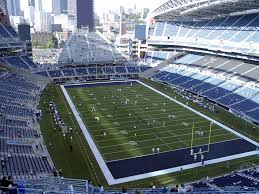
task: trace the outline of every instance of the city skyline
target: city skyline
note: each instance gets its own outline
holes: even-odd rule
[[[119,10],[120,6],[123,6],[127,8],[133,8],[136,4],[137,9],[150,8],[148,9],[153,10],[157,5],[161,4],[162,1],[158,0],[144,0],[140,1],[136,0],[122,0],[124,1],[118,0],[111,0],[107,1],[103,0],[95,0],[94,3],[94,10],[96,13],[108,10],[117,11]],[[44,3],[42,3],[42,9],[45,11],[50,12],[53,8],[53,0],[44,0]],[[25,1],[29,1],[27,0],[17,0],[15,1],[20,1],[21,7],[22,8]],[[58,0],[63,6],[64,2],[63,0],[62,0]],[[68,0],[67,0],[68,2],[70,1]]]
[[[12,25],[16,27],[20,23],[28,23],[32,27],[32,31],[52,31],[52,29],[74,30],[76,28],[80,28],[84,26],[88,26],[90,30],[93,30],[94,25],[101,25],[107,22],[118,22],[120,15],[120,10],[125,10],[125,13],[133,13],[137,17],[143,21],[148,16],[146,15],[162,2],[158,0],[144,0],[140,1],[134,0],[112,0],[108,1],[100,0],[90,0],[24,0],[7,0],[7,5],[10,17],[10,21]],[[94,18],[94,11],[97,15],[96,20]],[[113,29],[119,27],[115,26],[112,26]]]
[[[123,6],[129,8],[133,8],[135,4],[137,8],[140,9],[145,8],[149,8],[150,10],[154,9],[157,5],[161,4],[162,1],[160,0],[140,0],[142,1],[136,0],[122,0],[124,1],[118,0],[111,0],[107,1],[103,0],[95,0],[94,6],[96,12],[107,10],[115,10],[113,11],[119,10],[120,6]]]

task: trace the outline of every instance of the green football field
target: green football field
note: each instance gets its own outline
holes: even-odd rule
[[[122,85],[106,85],[90,87],[86,87],[66,88],[73,102],[76,107],[105,161],[109,161],[145,155],[153,153],[153,148],[162,152],[183,148],[191,147],[191,141],[193,146],[230,140],[237,139],[238,137],[218,126],[205,119],[189,110],[144,86],[138,83],[132,85],[128,84]]]

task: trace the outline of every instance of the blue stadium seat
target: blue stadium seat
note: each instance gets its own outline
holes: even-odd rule
[[[48,71],[50,76],[50,77],[54,78],[55,77],[63,77],[61,70],[51,70],[53,71]]]
[[[28,65],[19,57],[8,57],[4,58],[10,65],[20,68],[26,69],[30,69]]]

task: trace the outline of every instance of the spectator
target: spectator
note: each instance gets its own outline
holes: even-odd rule
[[[99,193],[102,194],[104,193],[104,187],[100,184],[98,185],[99,189]]]
[[[167,187],[163,187],[162,192],[164,194],[166,194],[168,191]]]
[[[122,187],[122,192],[123,194],[127,194],[127,189],[124,187]]]
[[[183,185],[182,183],[178,190],[180,194],[181,193],[186,193],[187,192],[187,188],[186,190],[184,183]]]
[[[8,176],[9,186],[8,185],[10,192],[10,194],[16,194],[17,192],[18,185],[15,183],[12,176]]]
[[[90,194],[94,193],[94,185],[93,187],[92,182],[90,179],[88,182],[88,193]]]
[[[1,191],[5,193],[5,192],[9,192],[9,188],[8,188],[10,184],[10,182],[9,182],[7,177],[5,176],[4,175],[1,181]]]
[[[141,194],[141,192],[137,190],[136,189],[135,194]]]
[[[170,191],[170,193],[178,193],[178,191],[176,187],[172,187]]]

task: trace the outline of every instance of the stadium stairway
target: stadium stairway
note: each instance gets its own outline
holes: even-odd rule
[[[180,52],[182,53],[176,53],[178,54],[174,55],[168,59],[163,61],[163,62],[160,63],[156,66],[147,70],[140,74],[139,75],[140,78],[148,78],[155,74],[161,69],[165,67],[171,63],[173,61],[177,60],[177,59],[182,57],[186,55],[186,53],[184,52]]]

